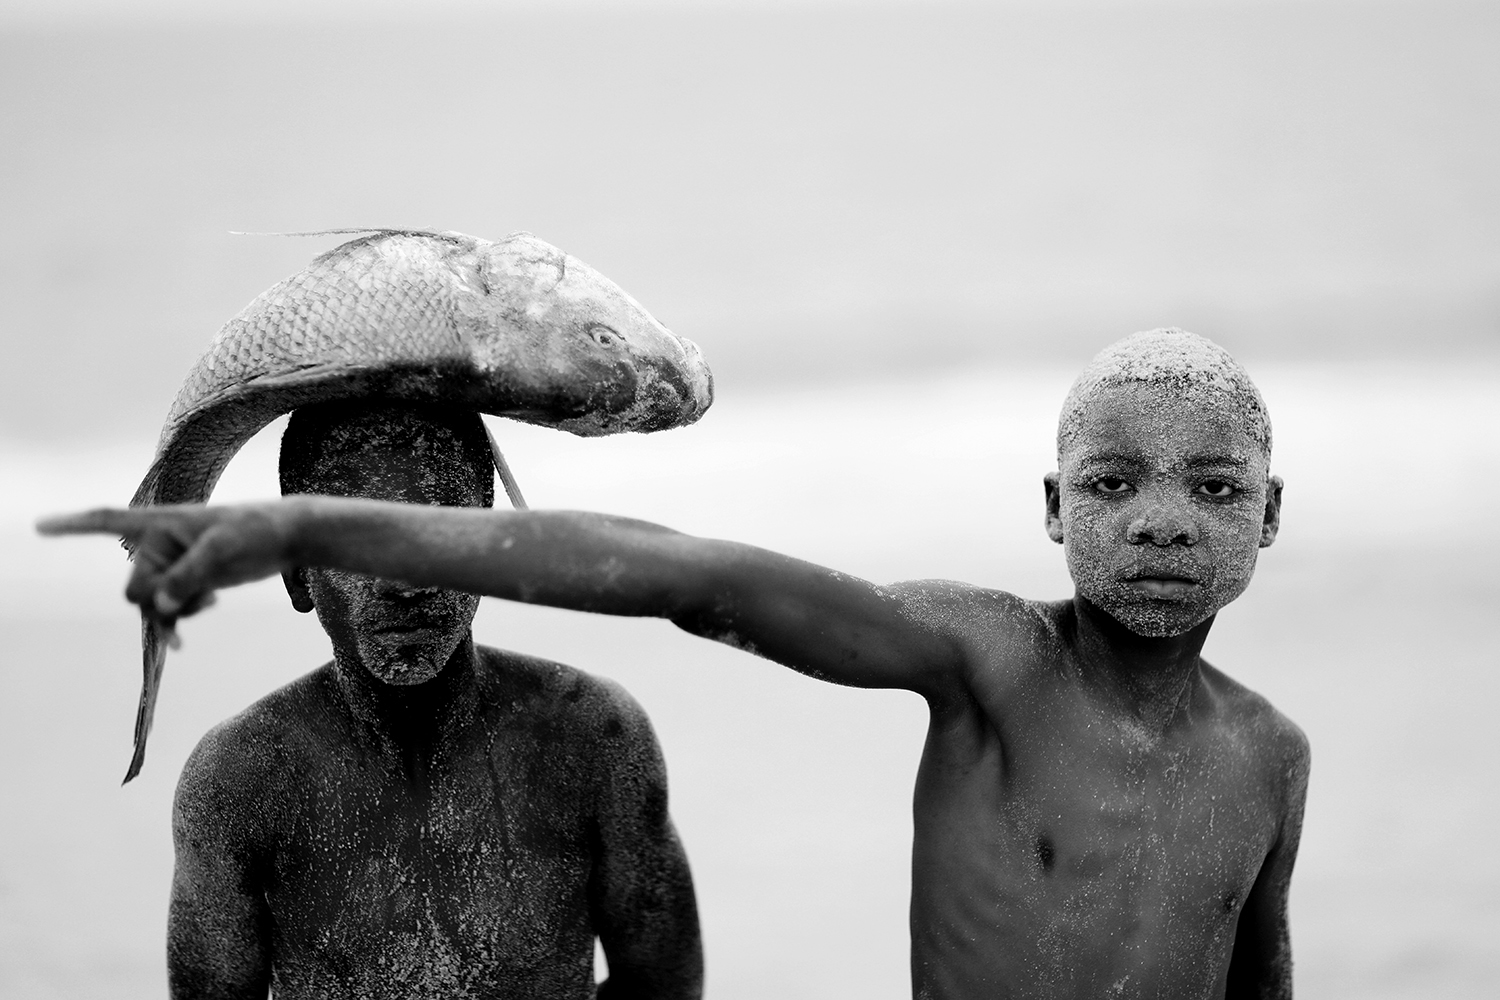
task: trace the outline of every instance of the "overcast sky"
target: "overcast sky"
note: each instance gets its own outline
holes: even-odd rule
[[[674,330],[699,342],[726,391],[758,381],[842,379],[1043,360],[1077,366],[1106,342],[1137,329],[1178,324],[1217,339],[1247,360],[1493,354],[1500,322],[1500,5],[1336,2],[1003,4],[651,3],[430,5],[62,2],[7,3],[0,38],[0,329],[9,362],[0,372],[0,432],[25,439],[102,432],[81,398],[111,413],[110,432],[152,435],[184,374],[217,328],[255,295],[337,241],[236,238],[229,231],[293,231],[361,225],[434,226],[493,238],[526,228],[617,280]],[[39,30],[13,20],[40,11],[101,12]]]

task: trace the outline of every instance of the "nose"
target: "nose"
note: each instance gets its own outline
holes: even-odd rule
[[[383,579],[378,579],[376,587],[377,593],[382,597],[398,599],[410,599],[438,592],[439,588],[413,586],[403,582]]]
[[[1152,544],[1163,547],[1179,544],[1190,547],[1198,542],[1199,532],[1194,519],[1165,506],[1158,506],[1143,512],[1127,525],[1127,540],[1132,544]]]

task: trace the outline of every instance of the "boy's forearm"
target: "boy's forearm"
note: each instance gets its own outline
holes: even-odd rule
[[[501,598],[618,615],[673,617],[692,613],[694,598],[704,593],[702,566],[714,548],[733,545],[698,539],[640,521],[582,512],[514,512],[377,503],[369,501],[298,497],[285,503],[287,565],[322,566]]]
[[[775,661],[836,682],[865,686],[921,688],[939,667],[956,661],[952,643],[901,614],[893,596],[872,584],[754,546],[691,536],[646,522],[600,514],[562,511],[511,512],[305,497],[290,503],[289,565],[323,566],[516,601],[612,615],[664,617],[695,634],[750,649]]]
[[[116,533],[139,548],[125,596],[156,616],[192,614],[213,591],[298,567],[324,567],[506,599],[598,613],[667,618],[693,634],[723,641],[824,679],[863,687],[906,687],[926,694],[951,681],[962,658],[959,645],[924,618],[908,614],[897,591],[750,545],[688,536],[647,522],[591,513],[543,511],[513,512],[304,496],[277,502],[225,507],[189,505],[123,510],[102,509],[47,519],[37,525],[45,534]]]

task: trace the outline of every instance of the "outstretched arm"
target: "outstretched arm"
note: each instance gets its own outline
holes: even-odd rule
[[[1308,780],[1310,755],[1306,739],[1295,730],[1286,781],[1287,806],[1278,838],[1267,856],[1239,918],[1225,992],[1226,1000],[1289,1000],[1292,996],[1292,962],[1288,910],[1290,882],[1300,840]]]
[[[126,597],[167,617],[198,605],[216,588],[246,582],[297,566],[327,567],[526,602],[600,613],[668,618],[689,632],[735,645],[823,679],[864,687],[905,687],[930,695],[957,672],[959,645],[911,610],[904,593],[749,545],[698,538],[632,519],[573,512],[507,512],[298,496],[280,502],[228,507],[181,506],[93,512],[45,521],[38,527],[49,534],[91,531],[119,534],[140,546]]]

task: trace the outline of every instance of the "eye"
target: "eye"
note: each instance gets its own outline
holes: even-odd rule
[[[1129,483],[1119,477],[1106,476],[1096,479],[1091,486],[1096,492],[1107,495],[1118,495],[1128,492],[1132,489]]]
[[[1228,499],[1238,492],[1237,488],[1232,484],[1225,481],[1215,480],[1209,480],[1202,483],[1197,487],[1195,492],[1216,499]]]
[[[604,324],[593,324],[589,329],[589,336],[601,347],[613,347],[622,339],[616,331]]]

